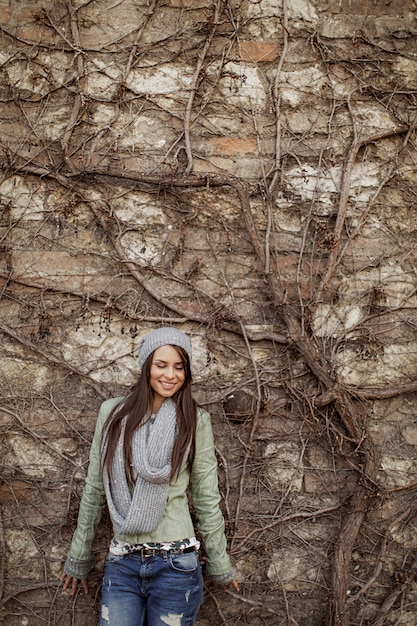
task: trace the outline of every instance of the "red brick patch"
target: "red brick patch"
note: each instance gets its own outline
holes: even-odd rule
[[[29,497],[31,490],[33,493],[33,488],[34,487],[23,481],[15,480],[9,483],[5,483],[0,485],[0,504],[15,502],[23,498],[25,500]]]
[[[240,56],[243,61],[254,62],[273,62],[278,58],[280,49],[277,43],[271,42],[247,41],[241,41],[239,47]]]
[[[212,148],[213,153],[227,155],[246,154],[255,152],[257,148],[257,143],[255,138],[251,138],[220,137],[210,138],[209,142]]]
[[[11,12],[7,9],[4,7],[0,7],[0,23],[3,25],[7,24],[9,21],[11,17]]]

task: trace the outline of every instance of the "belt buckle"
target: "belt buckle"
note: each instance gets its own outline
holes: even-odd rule
[[[154,556],[155,556],[156,550],[154,549],[146,548],[142,548],[141,550],[141,554],[142,558],[150,558]]]

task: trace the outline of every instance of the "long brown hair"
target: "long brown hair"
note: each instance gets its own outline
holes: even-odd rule
[[[106,446],[102,461],[103,469],[105,466],[111,481],[112,466],[117,444],[120,436],[123,418],[127,417],[123,445],[125,465],[128,477],[130,475],[131,459],[131,445],[134,432],[150,418],[153,397],[153,393],[150,384],[150,372],[153,356],[153,352],[146,360],[143,366],[138,380],[127,397],[113,409],[106,421],[103,430]],[[176,403],[176,416],[178,431],[174,445],[171,462],[171,479],[179,473],[185,453],[191,443],[189,459],[191,464],[194,456],[195,439],[197,418],[197,405],[191,392],[192,378],[189,356],[187,352],[180,346],[173,345],[180,356],[184,365],[185,377],[184,383],[172,398]]]

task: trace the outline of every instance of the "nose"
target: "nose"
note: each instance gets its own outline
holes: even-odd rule
[[[173,367],[169,367],[169,365],[166,370],[165,374],[168,379],[171,379],[175,377],[175,370]]]

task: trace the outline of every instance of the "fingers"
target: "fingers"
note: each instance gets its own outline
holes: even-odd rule
[[[71,582],[72,580],[72,578],[64,573],[62,573],[60,577],[61,582],[63,582],[63,590],[66,590]]]
[[[63,573],[60,577],[61,582],[63,582],[63,589],[64,591],[70,588],[70,594],[73,598],[76,594],[79,580]],[[81,579],[81,584],[85,594],[88,594],[89,590],[88,588],[88,584],[86,579]]]
[[[225,591],[231,590],[235,590],[233,591],[239,592],[240,590],[238,582],[235,580],[234,580],[223,587]]]

